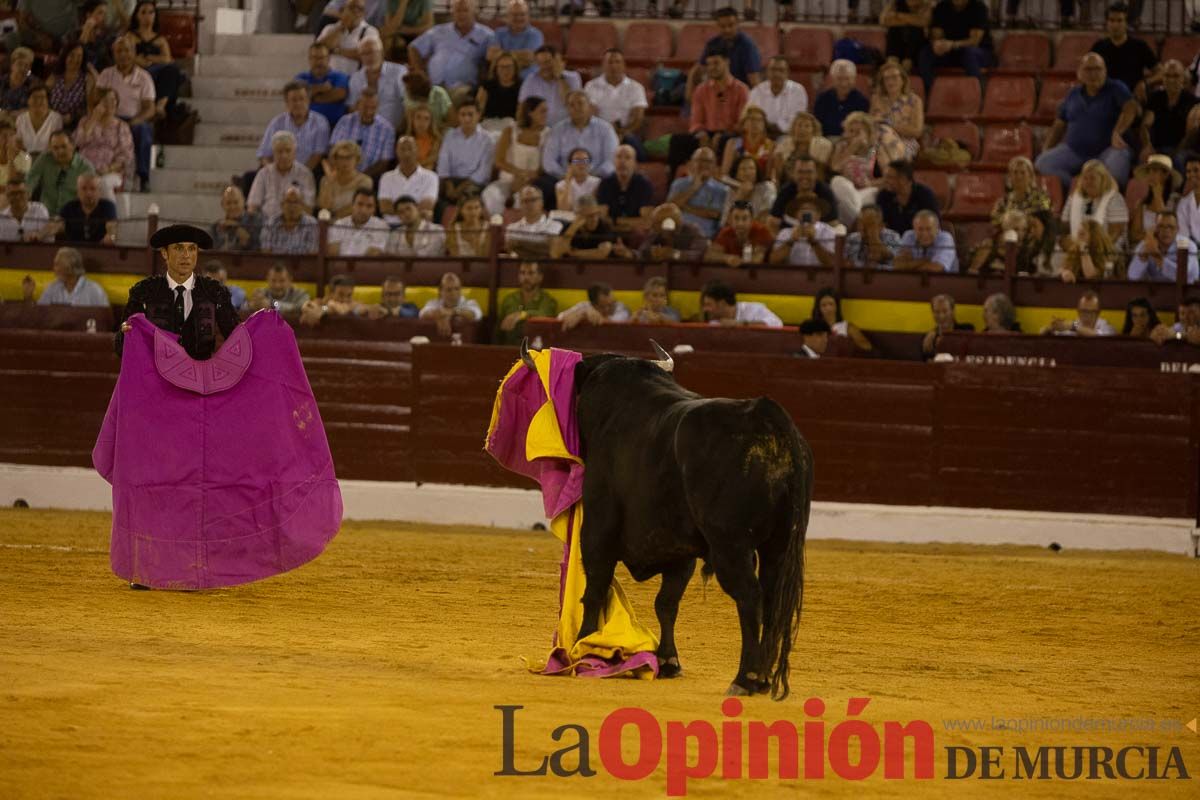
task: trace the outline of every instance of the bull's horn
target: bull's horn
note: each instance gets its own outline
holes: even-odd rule
[[[530,369],[536,372],[537,368],[529,352],[528,342],[529,343],[528,337],[524,337],[521,343],[520,350],[520,357],[524,364]]]
[[[669,373],[673,371],[674,362],[672,356],[668,353],[654,340],[649,340],[659,360],[652,362]]]

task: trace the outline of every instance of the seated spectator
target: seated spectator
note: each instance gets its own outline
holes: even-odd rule
[[[272,219],[280,214],[283,195],[290,187],[299,190],[302,203],[302,212],[306,213],[313,207],[316,197],[316,189],[312,173],[306,165],[296,160],[296,137],[289,131],[282,130],[275,133],[271,140],[272,159],[270,163],[259,170],[254,179],[247,200],[247,208],[252,213],[261,213],[264,219]]]
[[[372,178],[356,170],[361,157],[361,150],[356,142],[345,140],[336,143],[330,150],[328,159],[323,162],[323,171],[317,201],[317,208],[329,210],[334,219],[346,216],[355,202],[356,194],[362,190],[373,192]]]
[[[497,325],[493,337],[493,343],[501,345],[518,345],[524,336],[525,321],[531,317],[555,317],[559,311],[556,299],[542,289],[543,274],[540,264],[535,261],[522,261],[518,268],[518,289],[508,293],[501,299],[497,315]]]
[[[440,199],[446,203],[457,203],[464,196],[464,192],[477,195],[489,182],[493,171],[494,141],[490,135],[478,128],[478,110],[473,101],[468,101],[459,106],[457,113],[459,127],[451,130],[447,133],[439,154],[436,173],[441,177]],[[468,0],[455,0],[460,5]]]
[[[632,254],[619,238],[609,222],[605,220],[593,195],[582,195],[576,201],[574,219],[563,232],[551,243],[551,258],[567,257],[583,260],[600,260],[610,257],[631,258]]]
[[[833,144],[821,134],[820,124],[814,116],[806,112],[801,112],[796,115],[787,134],[776,140],[772,156],[771,177],[778,185],[792,174],[795,159],[802,156],[809,158],[818,164],[817,178],[822,178],[832,153]]]
[[[614,160],[615,166],[614,172],[600,181],[595,193],[596,198],[607,220],[620,232],[624,232],[644,227],[653,209],[654,188],[648,179],[638,171],[635,151],[631,145],[622,145],[617,148]]]
[[[344,141],[354,142],[359,148],[361,153],[357,167],[358,171],[374,179],[382,176],[390,164],[395,149],[396,133],[391,124],[378,113],[378,93],[369,87],[359,94],[357,110],[342,117],[335,127],[330,140],[335,146]]]
[[[1128,279],[1132,281],[1162,281],[1175,283],[1182,251],[1186,253],[1186,283],[1191,284],[1200,280],[1200,266],[1197,261],[1198,246],[1189,238],[1179,236],[1177,219],[1173,212],[1165,211],[1159,213],[1153,237],[1148,237],[1137,246],[1128,271]]]
[[[697,148],[710,148],[717,153],[724,138],[736,130],[749,100],[749,87],[730,73],[728,55],[720,51],[713,51],[706,56],[706,80],[697,87],[691,96],[691,116],[688,135],[672,135],[669,146],[668,161],[672,177],[677,168],[690,158]]]
[[[387,253],[403,257],[440,257],[446,254],[446,236],[443,227],[433,223],[423,217],[416,199],[409,195],[402,195],[395,200],[394,209],[397,225],[392,231],[387,244]]]
[[[100,285],[86,277],[83,259],[78,250],[68,247],[62,247],[57,250],[53,260],[53,271],[56,278],[44,288],[37,300],[37,305],[100,306],[110,305],[106,292]],[[25,302],[32,303],[36,285],[32,278],[27,274],[21,283]]]
[[[1026,229],[1024,236],[1018,244],[1017,259],[1017,274],[1028,274],[1040,277],[1058,278],[1062,267],[1056,259],[1056,252],[1058,245],[1057,226],[1055,218],[1049,210],[1040,210],[1025,215]]]
[[[330,63],[333,70],[349,76],[361,68],[359,47],[367,39],[381,40],[380,31],[366,20],[366,5],[364,0],[347,0],[341,11],[339,21],[326,26],[316,37],[316,43],[325,46],[331,54]],[[331,118],[330,125],[335,124],[336,120]]]
[[[1128,33],[1129,6],[1121,1],[1108,6],[1105,26],[1108,36],[1095,42],[1090,51],[1101,56],[1111,77],[1120,82],[1143,103],[1146,98],[1144,85],[1149,77],[1154,76],[1158,61],[1156,50],[1144,41],[1130,37]],[[1135,0],[1135,4],[1140,12],[1141,3]]]
[[[157,113],[155,84],[149,73],[135,63],[135,52],[128,38],[118,38],[113,45],[114,65],[101,72],[95,83],[95,90],[110,89],[115,92],[117,99],[116,115],[128,124],[133,138],[135,158],[134,164],[135,172],[144,188],[149,180],[151,147],[153,139],[152,123]],[[93,104],[99,100],[99,96],[92,96]]]
[[[995,293],[986,298],[983,307],[984,328],[982,332],[991,334],[1000,333],[1021,333],[1020,325],[1017,321],[1015,308],[1008,296],[1002,293]]]
[[[95,172],[94,167],[76,151],[73,140],[67,131],[61,130],[51,134],[48,151],[43,153],[34,161],[27,177],[27,185],[32,196],[37,197],[47,209],[51,216],[58,216],[62,206],[76,199],[76,185],[79,176]]]
[[[848,227],[854,224],[863,205],[873,203],[879,191],[880,175],[889,163],[885,149],[880,146],[877,127],[871,115],[855,111],[846,118],[844,124],[844,134],[835,145],[830,161],[830,187],[837,201],[839,220]]]
[[[995,62],[990,31],[989,11],[986,3],[981,0],[941,0],[933,8],[929,29],[929,42],[918,57],[919,70],[928,95],[931,91],[936,69],[946,67],[960,67],[970,76],[981,80],[983,70],[992,66]]]
[[[911,72],[928,43],[926,33],[929,28],[934,0],[892,0],[886,7],[880,17],[880,24],[886,28],[886,44],[885,57],[899,61],[906,71]]]
[[[887,151],[888,160],[896,159],[915,160],[920,147],[920,140],[924,133],[925,119],[923,99],[911,90],[907,71],[898,61],[890,60],[880,67],[875,76],[874,88],[870,103],[870,113],[880,127],[880,143]]]
[[[850,114],[856,112],[869,112],[870,106],[868,98],[856,88],[857,69],[853,62],[843,59],[838,59],[832,62],[829,74],[832,87],[817,94],[813,108],[813,114],[820,122],[823,135],[832,138],[841,136],[843,121]]]
[[[1052,317],[1051,321],[1039,331],[1043,335],[1074,335],[1088,337],[1115,335],[1116,331],[1109,322],[1100,317],[1100,302],[1098,294],[1092,290],[1086,290],[1081,294],[1077,307],[1077,318],[1069,322],[1059,317]]]
[[[591,156],[585,148],[576,148],[570,153],[567,171],[562,180],[555,184],[556,204],[557,209],[574,209],[579,198],[586,196],[594,196],[600,182],[600,178],[590,174]]]
[[[76,189],[77,199],[66,203],[59,210],[60,221],[56,227],[57,241],[71,243],[95,243],[111,245],[115,244],[117,220],[117,209],[113,202],[101,197],[100,179],[94,173],[84,173],[77,178]]]
[[[213,240],[213,249],[219,251],[258,251],[262,219],[260,215],[249,213],[246,209],[244,196],[238,187],[232,185],[225,188],[221,195],[222,218],[211,225],[210,230]]]
[[[246,292],[241,286],[228,283],[228,273],[222,262],[214,259],[205,263],[204,272],[206,276],[215,280],[230,291],[231,305],[234,309],[239,309],[245,304]]]
[[[74,142],[79,152],[95,169],[107,186],[106,197],[112,197],[114,192],[124,186],[131,186],[134,173],[134,144],[130,127],[116,116],[117,98],[113,90],[101,88],[97,90],[97,99],[92,111],[81,121],[74,134]]]
[[[1015,156],[1008,163],[1004,196],[997,200],[992,209],[990,217],[993,225],[998,225],[1004,214],[1010,211],[1019,211],[1027,215],[1040,211],[1050,210],[1051,201],[1046,191],[1039,185],[1033,164],[1029,159],[1023,156]]]
[[[139,0],[130,19],[128,30],[125,36],[134,52],[134,63],[149,73],[154,82],[156,102],[156,116],[163,117],[173,110],[184,77],[174,62],[168,41],[159,31],[158,11],[154,0]]]
[[[547,125],[553,127],[569,118],[569,110],[567,105],[571,92],[580,91],[582,84],[579,72],[566,70],[564,58],[552,46],[544,45],[538,48],[535,55],[536,69],[523,79],[518,95],[519,102],[534,97],[540,97],[547,102]]]
[[[934,328],[926,333],[922,341],[922,354],[927,361],[937,353],[941,337],[945,333],[953,331],[974,331],[974,326],[970,323],[961,323],[956,320],[955,301],[953,297],[947,294],[939,294],[930,299],[930,306],[934,322]]]
[[[1200,99],[1185,90],[1186,70],[1178,60],[1169,60],[1162,67],[1162,88],[1149,93],[1141,120],[1142,160],[1146,160],[1155,152],[1172,157],[1179,167],[1184,166],[1186,153],[1180,149],[1187,134],[1187,123],[1190,112],[1200,103]]]
[[[1073,283],[1079,280],[1098,280],[1115,275],[1117,251],[1110,237],[1102,225],[1093,219],[1087,219],[1080,226],[1077,232],[1064,235],[1060,249],[1055,255],[1054,262],[1062,282]]]
[[[748,202],[740,201],[734,204],[729,213],[729,223],[717,235],[709,246],[705,256],[706,261],[718,262],[730,267],[737,267],[747,264],[764,263],[771,250],[773,237],[770,231],[765,225],[754,221],[752,207]]]
[[[291,133],[295,140],[295,159],[310,170],[315,170],[329,149],[330,139],[330,125],[326,118],[310,109],[307,85],[297,81],[291,81],[284,88],[283,92],[287,110],[272,119],[262,137],[257,154],[263,167],[271,163],[274,157],[274,136],[281,131]]]
[[[347,104],[352,107],[356,106],[363,90],[369,87],[376,90],[379,104],[377,112],[399,132],[405,125],[404,83],[403,79],[407,73],[407,66],[385,60],[382,45],[377,39],[368,38],[360,42],[359,55],[362,67],[350,76]]]
[[[346,72],[331,68],[330,48],[319,42],[311,44],[308,50],[309,70],[296,75],[295,79],[308,87],[311,110],[325,118],[332,129],[336,128],[346,112],[346,102],[349,92],[350,75],[359,68],[357,60],[353,61],[353,68]],[[335,133],[329,140],[335,142],[347,137],[338,137]]]
[[[1104,225],[1110,239],[1119,246],[1125,241],[1126,226],[1129,221],[1128,209],[1116,182],[1100,160],[1093,160],[1084,165],[1075,187],[1065,202],[1062,211],[1061,220],[1069,225],[1068,232],[1073,235],[1077,233],[1085,220],[1090,219]]]
[[[375,215],[376,203],[370,187],[355,190],[349,215],[339,218],[329,227],[327,239],[327,252],[329,256],[352,257],[382,255],[388,243],[389,227],[382,219]]]
[[[1195,345],[1200,345],[1200,297],[1191,296],[1185,298],[1178,308],[1175,324],[1169,326],[1161,324],[1151,330],[1150,338],[1158,344],[1185,342]]]
[[[614,297],[612,287],[605,283],[594,283],[587,289],[587,299],[576,304],[558,314],[557,319],[562,322],[563,331],[568,331],[585,322],[592,325],[598,325],[630,322],[631,315],[628,308]]]
[[[22,149],[35,158],[48,148],[50,136],[55,132],[63,128],[63,117],[49,107],[48,90],[41,84],[31,90],[28,100],[28,108],[17,115],[15,124],[16,132],[21,144]]]
[[[453,322],[458,319],[469,321],[479,321],[483,316],[481,308],[475,300],[464,298],[461,280],[455,273],[448,272],[443,275],[439,285],[439,293],[437,298],[429,300],[421,310],[419,315],[420,319],[431,319],[436,321],[439,335],[448,337],[452,331]]]
[[[612,47],[604,54],[602,74],[588,82],[584,89],[596,116],[612,124],[620,141],[635,148],[641,159],[645,157],[639,134],[644,121],[644,115],[648,105],[644,85],[626,75],[624,54],[618,49]]]
[[[36,78],[32,72],[34,53],[28,48],[18,47],[9,54],[9,73],[0,80],[0,110],[15,112],[27,107],[29,94],[36,83]]]
[[[583,91],[572,91],[567,98],[568,118],[551,127],[546,139],[542,154],[543,175],[537,179],[544,193],[550,188],[548,201],[554,199],[553,186],[566,175],[571,153],[578,148],[584,148],[591,156],[590,174],[603,178],[613,174],[615,153],[618,143],[614,129],[610,124],[592,114],[591,103]]]
[[[915,216],[921,211],[930,211],[936,215],[939,210],[937,198],[928,186],[914,181],[912,162],[902,161],[893,161],[883,170],[883,180],[875,201],[882,211],[886,226],[897,231],[907,231],[913,228]]]
[[[1178,147],[1173,161],[1177,164],[1177,168],[1183,171],[1188,158],[1200,152],[1200,103],[1196,104],[1188,114],[1186,122],[1184,137]],[[1200,52],[1196,60],[1197,70],[1200,71]]]
[[[702,287],[700,299],[704,318],[710,325],[731,326],[750,326],[778,328],[783,326],[782,320],[763,303],[751,301],[738,301],[732,288],[718,280],[711,280]]]
[[[481,198],[490,215],[502,214],[510,198],[524,186],[533,184],[541,174],[542,146],[548,131],[546,125],[548,106],[541,97],[530,97],[521,101],[517,109],[515,121],[503,130],[496,145],[495,162],[499,177],[485,188]]]
[[[433,0],[410,0],[406,3],[389,3],[386,8],[394,9],[390,14],[384,13],[378,25],[385,50],[394,60],[403,61],[407,59],[407,46],[418,37],[431,28],[434,23]]]
[[[490,252],[490,228],[489,221],[485,216],[480,196],[472,194],[464,197],[458,207],[455,220],[448,226],[446,240],[448,255],[466,258],[478,258],[487,257]]]
[[[105,0],[87,0],[80,5],[80,26],[78,32],[67,41],[77,41],[83,50],[86,63],[98,71],[112,66],[111,48],[114,41],[125,33],[131,23],[136,25],[135,21],[129,18],[115,20],[110,24],[108,16],[109,6]]]
[[[6,188],[8,207],[0,213],[0,241],[13,242],[30,242],[48,240],[53,233],[53,229],[49,224],[50,216],[44,205],[39,202],[31,202],[23,176],[19,173],[13,173],[9,176]]]
[[[1057,118],[1047,136],[1041,153],[1035,163],[1038,173],[1059,178],[1064,194],[1070,190],[1071,180],[1089,160],[1099,159],[1121,187],[1128,179],[1132,162],[1132,153],[1123,136],[1136,115],[1136,105],[1130,105],[1131,94],[1122,83],[1107,77],[1103,60],[1094,52],[1082,57],[1077,75],[1081,84],[1072,88],[1059,108]]]
[[[682,211],[684,221],[694,225],[707,239],[717,235],[719,222],[723,212],[729,188],[714,178],[716,163],[713,151],[707,147],[701,147],[693,152],[687,176],[675,179],[671,184],[668,193],[668,200]]]
[[[831,336],[848,337],[858,349],[869,352],[872,348],[871,343],[857,326],[843,318],[839,298],[832,288],[826,287],[819,290],[814,297],[811,319],[824,321],[829,328]]]
[[[736,161],[743,157],[749,157],[755,160],[760,170],[767,170],[772,158],[774,143],[767,134],[767,124],[766,117],[762,109],[748,104],[744,109],[735,132],[741,135],[727,138],[724,145],[724,154],[719,172],[720,176],[732,176]]]
[[[1174,211],[1179,201],[1179,191],[1184,179],[1174,168],[1172,160],[1164,154],[1152,154],[1147,162],[1135,170],[1135,177],[1146,183],[1147,191],[1136,205],[1130,218],[1129,231],[1129,240],[1134,246],[1148,236],[1152,236],[1158,214],[1163,211]]]
[[[822,222],[832,222],[838,219],[836,198],[828,185],[818,179],[818,165],[811,157],[799,156],[792,160],[791,180],[781,187],[770,212],[772,216],[786,226],[795,224],[795,220],[787,216],[785,212],[792,204],[797,196],[814,195],[822,201],[823,214],[821,218]]]
[[[1140,296],[1131,300],[1127,304],[1121,335],[1133,338],[1150,340],[1153,331],[1158,328],[1161,324],[1154,308],[1148,299]]]
[[[5,183],[11,174],[28,172],[31,168],[32,160],[27,153],[23,151],[12,120],[5,115],[0,114],[0,183]],[[0,208],[5,207],[0,203]]]
[[[640,260],[699,262],[707,246],[707,240],[696,226],[683,220],[683,216],[679,207],[672,203],[665,203],[655,208],[650,217],[650,232],[639,247],[638,256]]]
[[[941,230],[937,214],[928,210],[923,210],[916,213],[913,219],[913,227],[902,235],[900,246],[895,259],[895,269],[903,271],[917,271],[953,273],[958,271],[958,263],[955,243],[953,237],[948,232]]]
[[[77,42],[68,42],[63,49],[54,68],[54,72],[49,81],[49,103],[51,108],[61,116],[64,128],[71,129],[86,114],[88,99],[94,85],[94,77],[87,68],[83,47]]]
[[[802,349],[794,355],[801,357],[815,359],[822,357],[827,350],[830,333],[830,327],[824,319],[808,319],[802,321],[799,327],[799,331],[802,338]]]
[[[472,97],[489,49],[496,41],[492,30],[476,21],[476,8],[474,0],[452,0],[450,7],[452,21],[434,26],[411,42],[407,49],[411,70],[428,74],[431,84],[444,87],[452,92],[470,92]]]
[[[1181,234],[1190,238],[1194,242],[1200,244],[1200,154],[1193,154],[1188,156],[1186,166],[1186,181],[1183,189],[1183,193],[1176,206],[1178,217],[1178,222]]]
[[[487,79],[483,81],[476,93],[476,103],[482,111],[481,127],[490,132],[497,132],[505,130],[510,127],[517,114],[521,83],[519,70],[516,58],[511,53],[501,53],[492,61]]]
[[[406,288],[401,277],[386,277],[382,283],[381,288],[381,302],[377,305],[367,305],[364,310],[364,315],[369,319],[374,320],[393,317],[414,319],[418,317],[420,311],[415,304],[406,301]]]
[[[264,215],[270,221],[261,233],[261,247],[264,252],[279,254],[311,254],[317,252],[319,232],[317,220],[307,213],[307,206],[301,190],[295,186],[288,186],[284,192],[280,205],[280,212],[273,217]]]
[[[769,59],[767,67],[767,80],[759,82],[750,92],[747,105],[763,109],[767,122],[767,132],[774,138],[790,130],[797,115],[807,113],[808,97],[805,87],[789,78],[789,65],[786,57],[777,54]]]
[[[381,175],[379,186],[379,202],[385,221],[393,225],[399,223],[397,207],[398,198],[407,196],[414,199],[423,217],[432,216],[438,196],[439,181],[436,173],[418,164],[418,148],[414,138],[406,135],[396,141],[397,167]]]
[[[864,205],[859,214],[855,231],[848,235],[844,244],[843,255],[846,264],[854,267],[870,269],[892,269],[896,255],[901,243],[901,236],[898,232],[886,227],[881,209],[876,205]]]
[[[729,213],[735,203],[746,203],[750,207],[754,219],[761,221],[768,220],[777,195],[776,186],[772,181],[765,179],[758,162],[752,156],[742,155],[735,163],[731,177],[723,177],[722,181],[730,188],[721,217],[722,224],[728,224]]]
[[[816,266],[833,267],[836,262],[836,232],[832,227],[821,220],[823,213],[823,202],[815,195],[801,195],[794,200],[791,208],[797,221],[795,225],[781,229],[776,236],[769,263],[796,266]]]
[[[425,73],[410,71],[403,76],[402,83],[404,88],[403,101],[405,109],[411,109],[421,105],[427,107],[432,115],[433,123],[439,129],[453,127],[457,120],[447,119],[454,105],[449,94],[443,87],[432,84]]]
[[[679,312],[668,304],[668,291],[666,278],[655,276],[648,279],[644,285],[643,292],[643,306],[633,314],[631,321],[646,324],[667,324],[678,323],[682,320]]]
[[[353,299],[355,283],[353,275],[341,274],[331,277],[328,296],[311,299],[302,306],[300,320],[301,325],[317,326],[324,317],[345,317],[356,316],[362,313],[363,307]]]
[[[967,272],[971,274],[977,274],[981,272],[991,272],[1004,273],[1006,269],[1007,246],[1010,242],[1019,248],[1022,242],[1027,241],[1028,217],[1021,211],[1013,210],[1007,212],[1002,216],[991,237],[977,245],[972,253]],[[1018,271],[1029,272],[1028,268],[1023,270],[1018,265]]]
[[[716,10],[713,14],[719,34],[706,42],[699,64],[707,67],[709,57],[717,52],[729,60],[729,71],[736,80],[748,86],[756,86],[762,79],[762,71],[761,57],[757,45],[749,35],[738,29],[737,11],[731,7],[724,7]]]
[[[266,277],[266,286],[256,289],[246,302],[246,309],[252,311],[272,308],[282,314],[297,314],[310,299],[309,293],[293,284],[293,272],[284,262],[278,262],[268,270]]]
[[[515,59],[518,69],[520,78],[524,78],[535,69],[534,61],[536,51],[544,45],[544,36],[541,30],[529,23],[529,8],[525,0],[510,0],[507,5],[507,24],[495,30],[496,43],[489,49],[487,58],[494,65],[497,58],[503,53],[507,53]]]
[[[32,47],[42,52],[53,52],[55,43],[73,32],[78,22],[75,2],[45,2],[41,0],[23,0],[19,2],[6,4],[9,9],[16,7],[19,27],[8,40],[9,50],[17,43]]]
[[[507,250],[524,259],[533,260],[545,259],[549,256],[552,239],[561,232],[561,223],[551,218],[545,213],[542,192],[534,186],[526,186],[518,192],[519,206],[523,216],[516,221],[507,225],[505,231],[505,246]]]

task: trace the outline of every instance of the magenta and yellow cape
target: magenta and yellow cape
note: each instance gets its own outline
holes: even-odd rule
[[[498,390],[485,446],[487,451],[508,469],[535,479],[541,487],[545,512],[551,523],[551,531],[564,545],[560,576],[559,617],[552,650],[547,660],[530,667],[540,673],[601,677],[623,675],[649,679],[657,675],[657,636],[640,624],[618,582],[614,579],[601,614],[599,630],[581,640],[576,640],[583,614],[582,597],[586,581],[578,542],[584,515],[582,492],[584,468],[575,417],[574,368],[582,356],[575,352],[554,349],[530,353],[537,368],[536,373],[519,360],[507,374]]]

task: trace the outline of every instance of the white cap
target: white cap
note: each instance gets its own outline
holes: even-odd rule
[[[694,347],[688,344],[678,344],[673,349],[673,353],[676,355],[681,355],[693,353],[695,352]]]
[[[500,214],[493,214],[490,218],[489,222],[493,226],[501,226],[503,223],[503,216]]]
[[[158,216],[160,213],[160,206],[156,203],[150,203],[147,209],[147,214],[150,216]]]
[[[430,340],[427,336],[421,335],[417,335],[412,337],[411,337],[409,341],[411,345],[422,345],[429,344]]]
[[[837,222],[830,226],[836,237],[844,237],[846,234],[846,228],[841,222]]]
[[[933,362],[938,363],[950,363],[956,360],[952,354],[948,353],[938,353],[933,357]]]
[[[665,231],[674,231],[676,228],[676,224],[673,218],[669,217],[664,219],[660,228]]]
[[[1019,237],[1018,233],[1014,230],[1005,230],[1002,236],[1003,243],[1015,243],[1018,241]]]
[[[327,209],[321,209],[317,215],[318,220],[324,222],[328,222],[331,218],[331,212]]]
[[[1188,251],[1186,250],[1190,250],[1190,238],[1187,236],[1178,236],[1176,242],[1178,249]]]

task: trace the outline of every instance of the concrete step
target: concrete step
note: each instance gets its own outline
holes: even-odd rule
[[[255,34],[253,35],[216,35],[213,42],[212,55],[221,56],[273,56],[298,58],[301,65],[306,64],[307,49],[314,39],[304,34]]]
[[[228,56],[224,55],[202,56],[197,59],[194,74],[201,77],[234,78],[252,76],[256,78],[280,78],[284,82],[307,68],[307,60],[303,54],[297,56],[289,55],[267,55],[257,56]]]
[[[154,174],[169,170],[212,170],[237,172],[252,169],[257,165],[256,147],[210,146],[164,146],[164,170],[155,170]]]
[[[266,125],[228,125],[203,122],[196,127],[194,144],[200,146],[228,146],[240,148],[245,147],[253,147],[257,149],[265,129]]]
[[[260,135],[272,118],[286,110],[282,99],[237,100],[221,99],[195,98],[190,101],[193,107],[199,112],[202,123],[212,122],[224,126],[253,126],[258,128]]]
[[[268,100],[277,102],[282,109],[282,88],[287,83],[287,79],[245,77],[239,78],[196,77],[193,81],[193,99],[258,100]],[[303,71],[297,68],[296,73]]]
[[[219,192],[199,194],[195,192],[183,193],[165,193],[156,191],[148,193],[126,193],[118,194],[118,208],[123,219],[148,217],[148,209],[151,204],[158,204],[161,225],[179,222],[185,222],[205,228],[222,215]]]
[[[253,161],[243,169],[159,169],[152,172],[150,186],[154,192],[171,193],[220,193],[230,182],[232,176],[240,174],[253,166]]]

